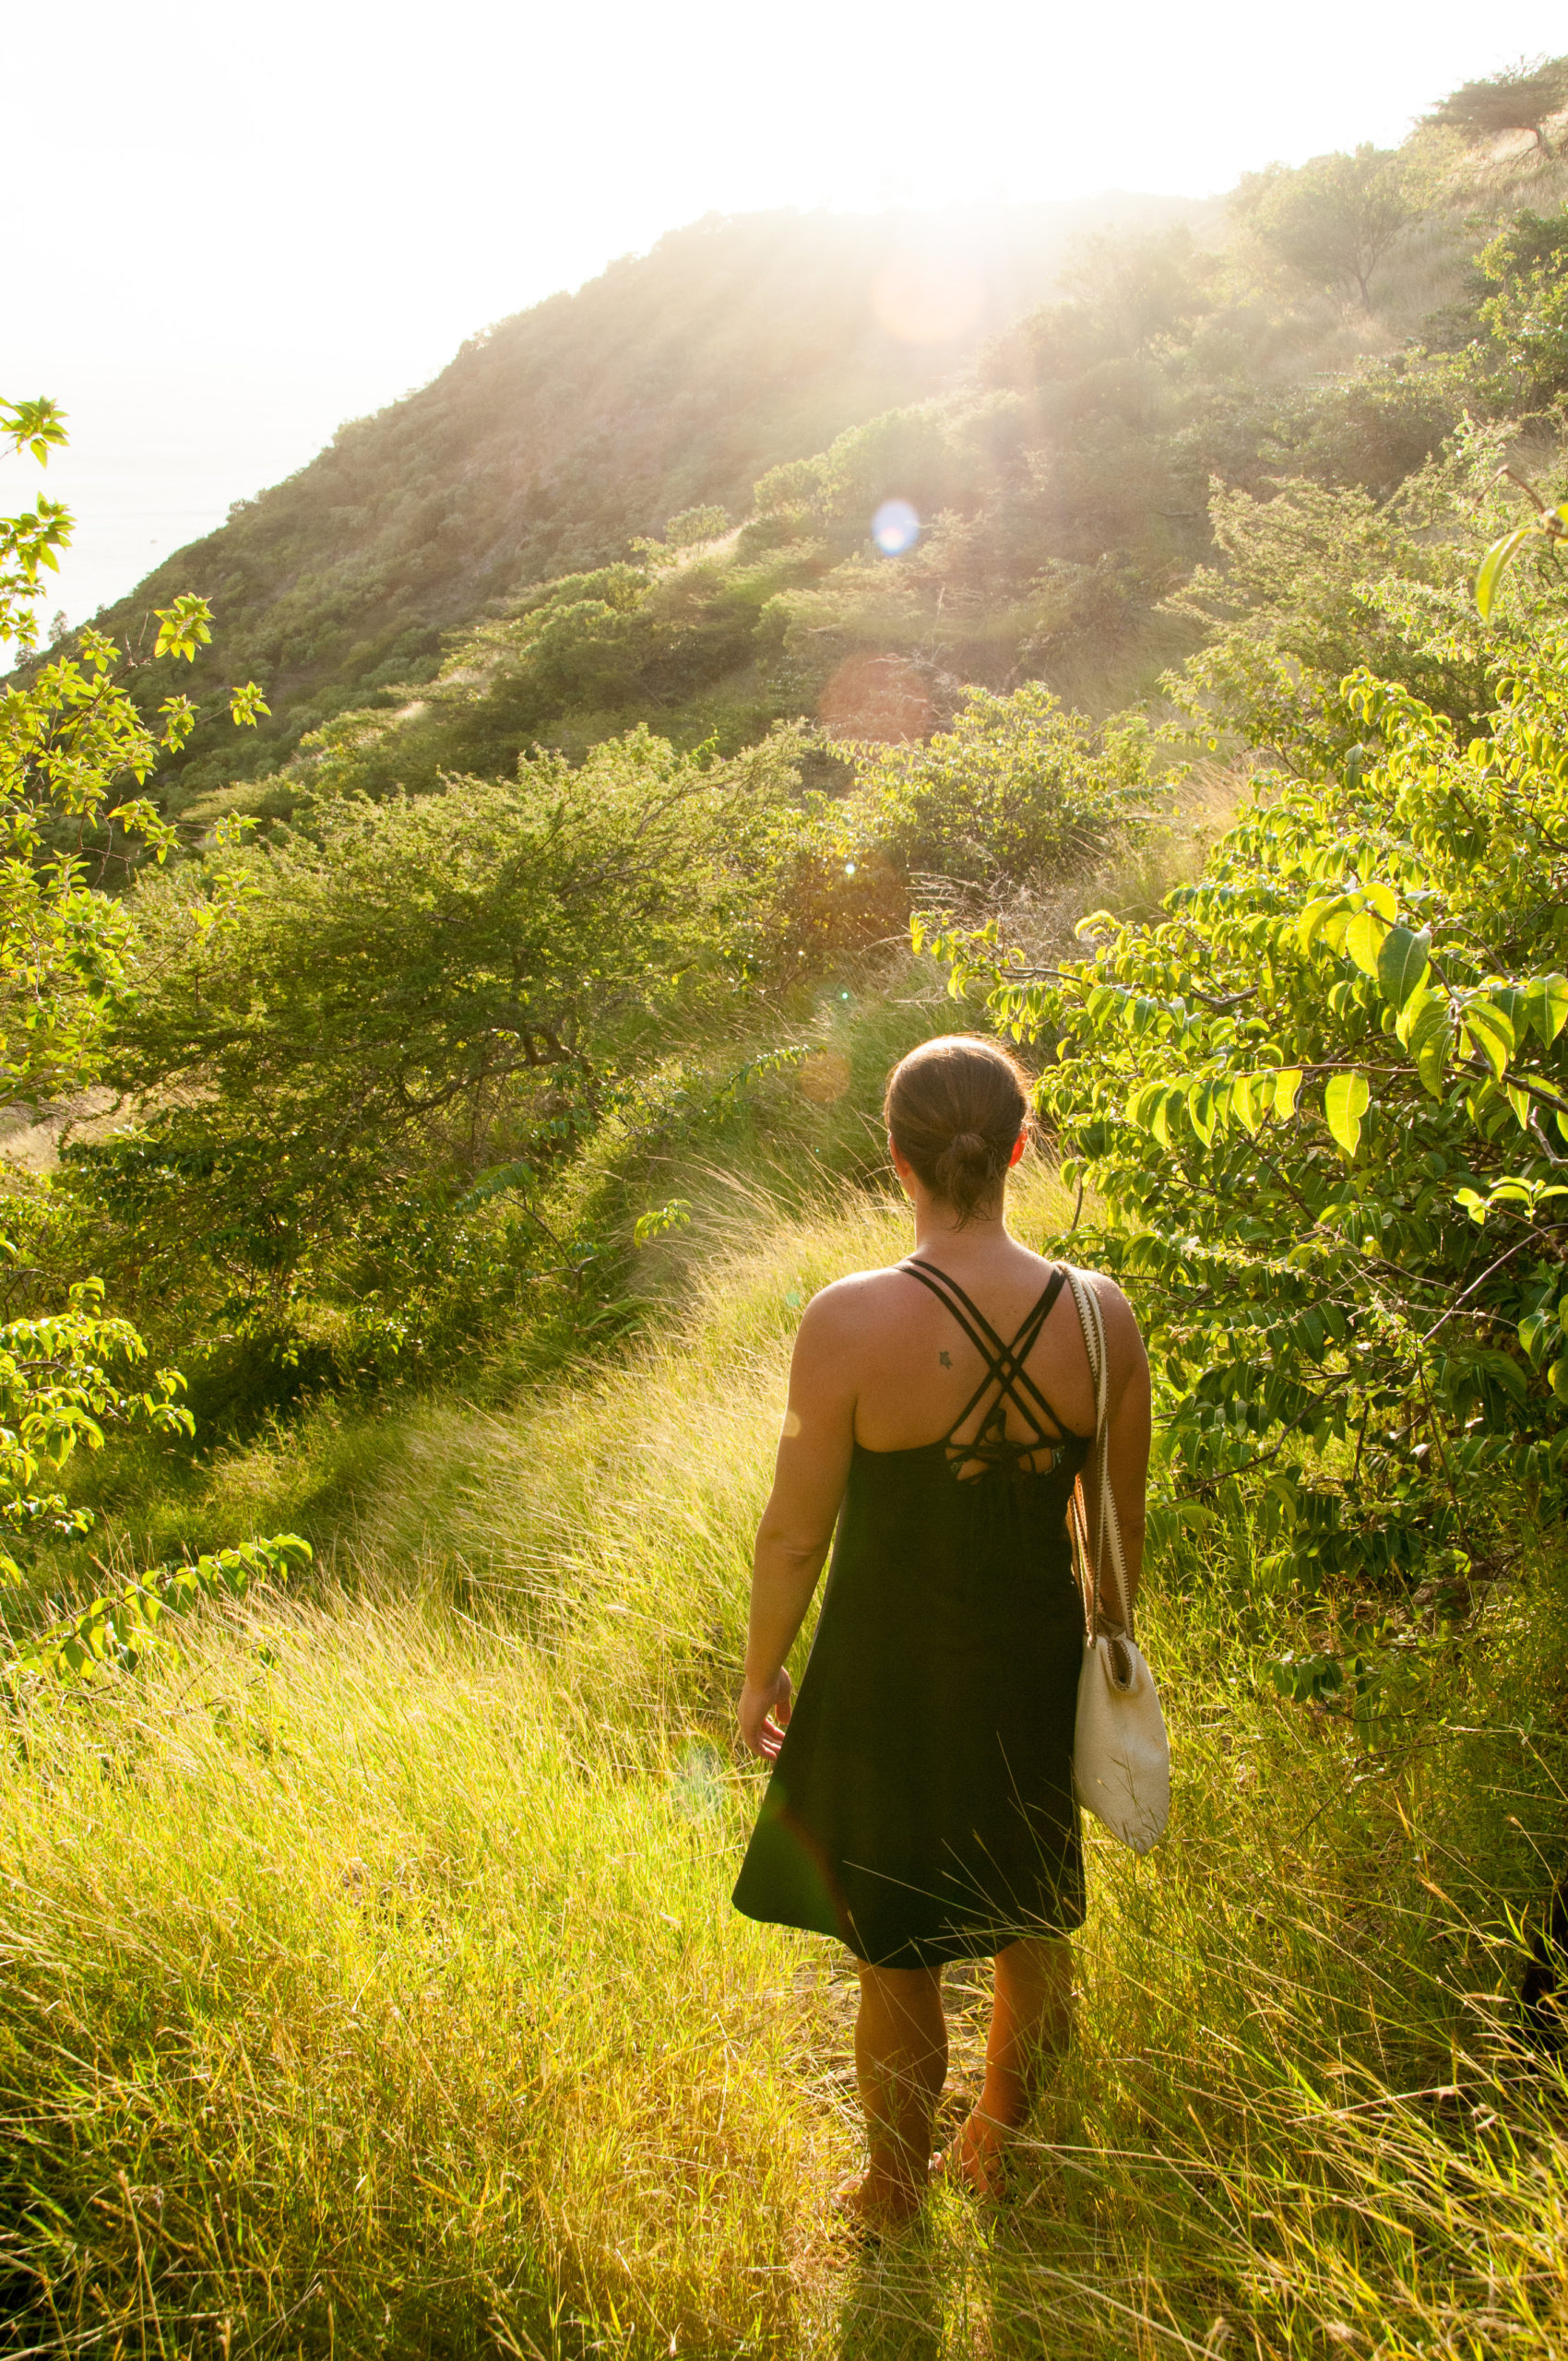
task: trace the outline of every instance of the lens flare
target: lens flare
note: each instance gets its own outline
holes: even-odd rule
[[[844,1097],[850,1088],[852,1076],[849,1060],[840,1052],[824,1050],[813,1052],[802,1062],[798,1074],[799,1087],[802,1096],[814,1104],[821,1106],[832,1105]]]
[[[909,501],[896,497],[884,502],[876,511],[872,523],[872,536],[883,553],[889,556],[901,555],[913,548],[921,534],[921,519]]]
[[[927,682],[916,664],[898,655],[864,652],[846,658],[825,684],[819,703],[819,717],[830,736],[849,741],[908,742],[925,738],[936,718]]]

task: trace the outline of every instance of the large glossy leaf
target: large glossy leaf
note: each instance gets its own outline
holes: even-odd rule
[[[1462,1013],[1462,1030],[1476,1052],[1489,1064],[1494,1077],[1501,1080],[1515,1045],[1513,1021],[1492,1000],[1478,997],[1466,1003]]]
[[[1308,952],[1319,932],[1331,917],[1343,914],[1347,908],[1347,896],[1341,893],[1314,898],[1302,911],[1297,926],[1298,945],[1303,953]]]
[[[1554,1315],[1547,1311],[1537,1311],[1526,1314],[1516,1327],[1521,1345],[1532,1361],[1538,1364],[1550,1344],[1554,1343],[1558,1333],[1558,1323]]]
[[[1381,949],[1388,929],[1380,913],[1370,908],[1357,912],[1350,919],[1346,929],[1344,949],[1360,970],[1369,977],[1376,977],[1379,969]]]
[[[1410,995],[1397,1014],[1395,1026],[1396,1038],[1408,1049],[1411,1046],[1414,1034],[1428,1009],[1434,1006],[1447,1011],[1447,995],[1430,984],[1420,987]]]
[[[1443,1081],[1454,1044],[1454,1029],[1446,994],[1433,993],[1424,1002],[1408,1030],[1408,1047],[1423,1086],[1433,1097],[1441,1099],[1443,1095]]]
[[[1376,960],[1376,977],[1383,998],[1396,1010],[1402,1010],[1412,995],[1423,986],[1430,973],[1430,932],[1418,933],[1402,926],[1394,926],[1385,934]]]
[[[1231,1110],[1235,1118],[1250,1134],[1256,1134],[1266,1106],[1272,1099],[1274,1078],[1271,1074],[1249,1074],[1238,1076],[1231,1086]]]
[[[1524,986],[1522,995],[1526,1022],[1545,1045],[1550,1047],[1568,1019],[1568,979],[1557,972],[1531,978]]]
[[[1204,1078],[1189,1086],[1187,1100],[1189,1117],[1200,1139],[1206,1147],[1212,1143],[1215,1131],[1215,1086],[1211,1078]]]
[[[1330,1076],[1325,1088],[1324,1113],[1330,1133],[1348,1158],[1353,1160],[1358,1151],[1364,1116],[1372,1097],[1368,1078],[1360,1073],[1338,1073]]]

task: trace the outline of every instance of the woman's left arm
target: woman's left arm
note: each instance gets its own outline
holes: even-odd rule
[[[768,1761],[777,1756],[790,1713],[791,1683],[784,1663],[811,1603],[829,1546],[846,1485],[852,1451],[856,1397],[846,1287],[842,1284],[819,1294],[806,1309],[796,1341],[774,1486],[756,1538],[744,1680],[738,1706],[741,1733],[747,1747]]]

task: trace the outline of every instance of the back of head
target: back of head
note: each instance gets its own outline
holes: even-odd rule
[[[960,1227],[994,1205],[1028,1110],[1026,1079],[1018,1064],[999,1043],[978,1037],[952,1036],[928,1040],[904,1058],[891,1074],[884,1103],[885,1119],[894,1144],[932,1194],[956,1212]]]

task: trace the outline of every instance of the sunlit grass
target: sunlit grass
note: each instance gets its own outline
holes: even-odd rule
[[[620,1367],[499,1416],[426,1407],[382,1435],[327,1584],[190,1629],[187,1650],[80,1703],[40,1705],[0,1772],[0,2145],[6,2297],[36,2350],[119,2353],[665,2353],[951,2356],[1557,2355],[1568,2335],[1568,2089],[1516,2041],[1518,1950],[1506,1910],[1539,1898],[1563,1850],[1561,1589],[1544,1566],[1491,1606],[1480,1631],[1416,1652],[1396,1719],[1362,1726],[1278,1700],[1260,1660],[1277,1641],[1245,1592],[1246,1543],[1151,1569],[1144,1622],[1176,1744],[1176,1810],[1166,1844],[1145,1863],[1092,1836],[1090,1920],[1078,1944],[1079,2033],[1021,2156],[1015,2203],[992,2216],[943,2189],[923,2233],[886,2254],[853,2258],[836,2243],[826,2195],[857,2154],[846,1964],[825,1945],[739,1919],[727,1898],[757,1784],[727,1739],[752,1525],[766,1489],[798,1303],[837,1271],[893,1260],[908,1240],[896,1206],[861,1192],[783,1220],[744,1204],[687,1241],[689,1299]],[[272,1486],[305,1480],[277,1442],[232,1460],[215,1477],[263,1513]],[[955,2101],[974,2085],[984,2015],[979,1978],[955,1975]],[[1022,1203],[1025,1232],[1061,1207],[1037,1171]]]
[[[812,2111],[786,2122],[770,2096],[801,2055],[804,2035],[787,1947],[716,1912],[712,1899],[737,1833],[732,1791],[703,1761],[679,1777],[620,1779],[592,1728],[559,1716],[534,1658],[500,1640],[475,1640],[428,1601],[335,1598],[317,1608],[264,1611],[204,1637],[192,1658],[85,1711],[40,1716],[4,1793],[8,1900],[3,2031],[8,2167],[13,2261],[49,2279],[51,2305],[74,2337],[112,2319],[135,2350],[204,2319],[246,2330],[288,2314],[299,2349],[488,2350],[491,2321],[538,2338],[584,2307],[635,2336],[772,2337],[790,2308],[786,2233],[822,2170],[832,2130]]]

